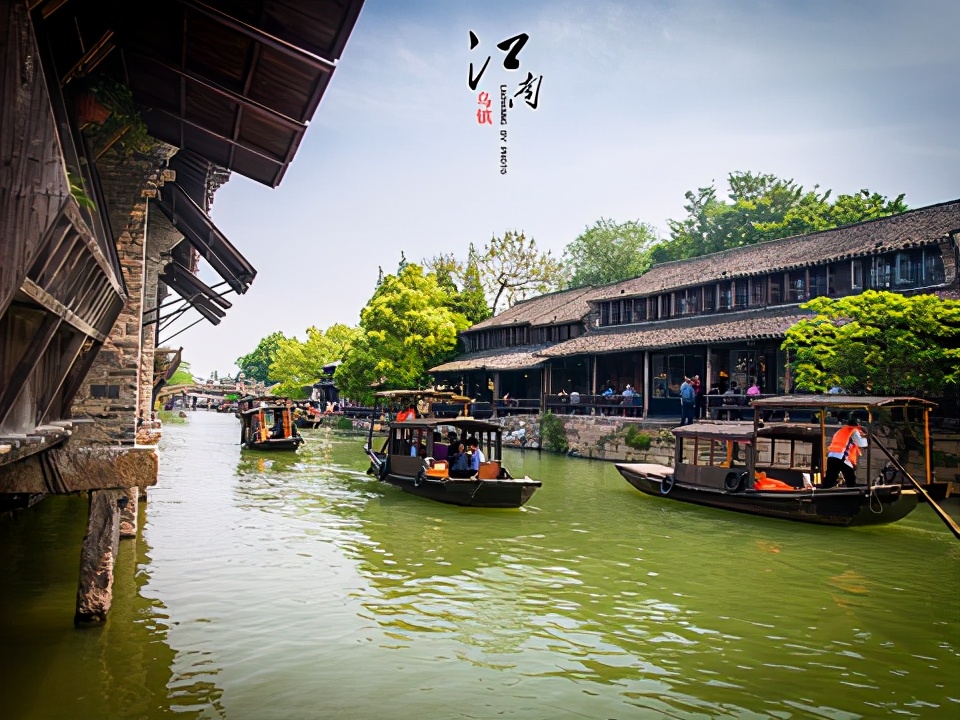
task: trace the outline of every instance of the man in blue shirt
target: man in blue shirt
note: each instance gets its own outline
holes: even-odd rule
[[[470,451],[470,470],[475,472],[479,470],[481,463],[485,461],[485,458],[482,452],[479,448],[479,444],[476,438],[471,438],[468,442],[468,447]]]
[[[696,391],[689,379],[685,377],[680,389],[681,407],[681,425],[690,424],[694,422],[696,402]]]

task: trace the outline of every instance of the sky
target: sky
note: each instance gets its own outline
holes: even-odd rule
[[[258,271],[257,279],[216,328],[203,321],[164,344],[180,347],[195,376],[236,371],[235,360],[255,349],[260,339],[278,330],[304,340],[309,326],[356,325],[381,271],[395,273],[402,254],[412,263],[447,252],[465,259],[470,242],[479,247],[508,230],[521,231],[555,256],[600,218],[649,222],[666,238],[669,219],[684,218],[685,192],[714,184],[725,198],[727,175],[740,170],[789,177],[804,187],[849,194],[866,188],[917,207],[960,198],[960,3],[953,1],[860,0],[838,1],[595,0],[589,3],[537,0],[367,0],[327,90],[282,183],[273,190],[236,174],[217,192],[210,215]],[[521,34],[528,35],[511,72],[497,44]],[[488,92],[493,125],[478,122],[479,92]],[[529,75],[540,84],[535,109],[520,90]],[[490,61],[474,92],[467,86],[471,62],[475,77],[488,56]],[[161,336],[163,340],[198,318],[193,311]],[[501,126],[501,85],[507,85],[507,125]],[[501,130],[506,130],[506,174],[501,174]],[[207,267],[200,276],[212,284],[219,281]],[[471,30],[480,42],[470,50]]]

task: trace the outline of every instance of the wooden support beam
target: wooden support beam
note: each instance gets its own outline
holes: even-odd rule
[[[60,317],[53,315],[46,315],[41,323],[40,327],[12,372],[9,380],[0,394],[0,426],[3,424],[25,387],[30,377],[54,336],[62,321]]]
[[[104,622],[112,602],[112,590],[116,558],[119,547],[120,521],[120,507],[127,504],[127,497],[122,489],[93,490],[89,494],[88,523],[81,551],[80,570],[74,622],[77,626]]]
[[[22,292],[39,304],[85,334],[101,342],[106,339],[106,335],[100,332],[83,320],[31,280],[26,279],[21,287]]]
[[[55,376],[55,381],[47,388],[38,393],[36,422],[39,425],[45,422],[50,411],[54,406],[61,390],[70,375],[70,370],[77,361],[84,343],[88,338],[81,333],[75,331],[70,341],[62,350],[57,370]],[[57,405],[57,409],[62,408],[62,403]]]
[[[64,380],[63,388],[60,396],[61,404],[59,415],[62,417],[69,416],[73,399],[90,369],[103,343],[94,341],[85,352],[81,349],[81,354],[71,368]]]

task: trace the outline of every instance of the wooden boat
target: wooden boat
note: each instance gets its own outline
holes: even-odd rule
[[[323,425],[324,417],[320,408],[320,403],[316,401],[301,401],[293,408],[294,418],[294,422],[297,428],[315,429]]]
[[[825,395],[821,396],[784,396],[752,401],[756,417],[753,422],[701,422],[672,429],[676,440],[674,467],[657,464],[616,464],[618,471],[633,486],[646,494],[739,512],[825,525],[846,526],[889,523],[902,519],[917,506],[918,494],[926,496],[923,485],[913,479],[877,434],[879,419],[888,427],[893,423],[922,422],[926,441],[926,479],[930,481],[929,413],[934,404],[914,397],[860,397]],[[830,439],[839,426],[831,423],[851,412],[857,412],[869,442],[858,468],[858,486],[822,488],[820,482]],[[798,417],[812,419],[798,422]]]
[[[381,451],[376,453],[372,448],[370,436],[365,449],[371,460],[370,473],[378,476],[381,481],[394,485],[409,493],[435,501],[464,506],[499,508],[516,508],[525,504],[542,483],[527,477],[514,478],[502,463],[502,428],[497,424],[468,417],[446,418],[433,418],[414,419],[391,423],[387,439]],[[451,448],[461,441],[466,446],[470,438],[476,438],[487,460],[480,464],[478,471],[458,471],[451,469]]]
[[[303,442],[303,438],[298,434],[293,419],[290,400],[273,396],[247,397],[240,400],[237,415],[241,421],[241,444],[248,449],[263,450],[296,450]]]

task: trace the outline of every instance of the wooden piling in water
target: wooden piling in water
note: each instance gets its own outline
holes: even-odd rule
[[[104,622],[111,605],[115,563],[119,544],[121,506],[129,504],[125,489],[90,490],[89,497],[88,524],[81,551],[80,573],[74,622],[76,626]]]

